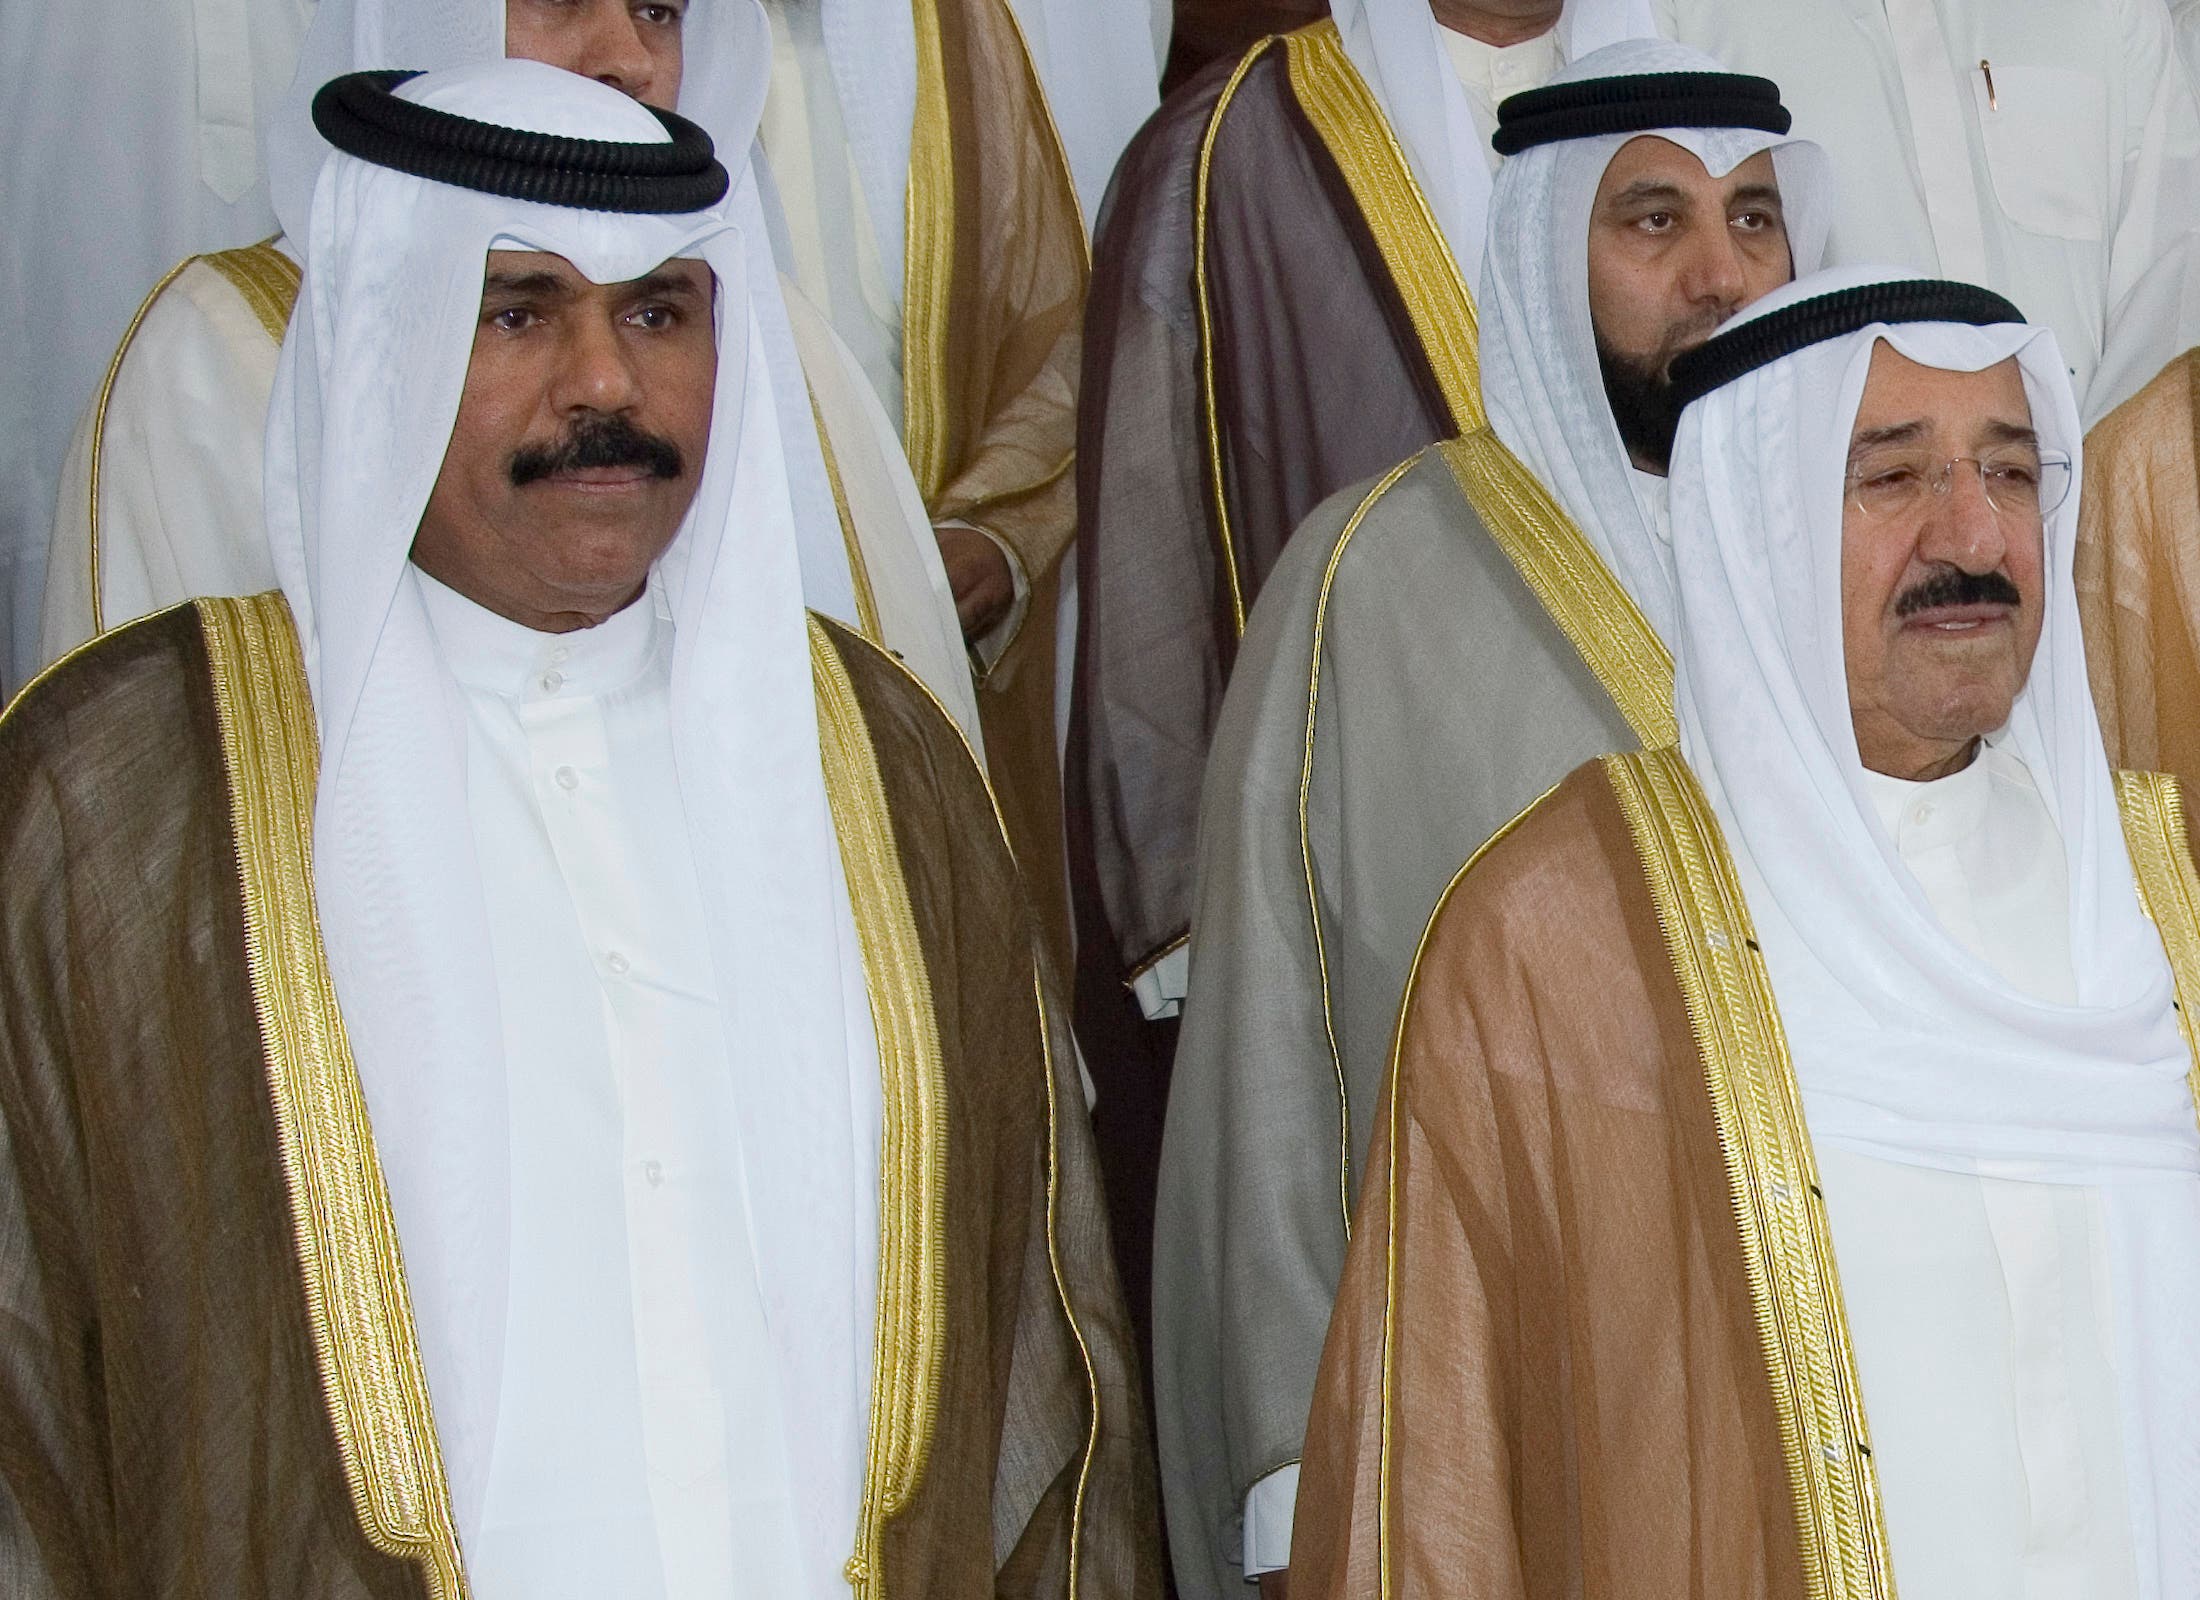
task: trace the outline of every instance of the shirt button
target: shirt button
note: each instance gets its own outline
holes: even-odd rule
[[[1933,802],[1925,801],[1919,803],[1913,810],[1913,820],[1920,825],[1928,823],[1936,812]]]
[[[663,1180],[663,1170],[662,1163],[654,1158],[644,1163],[643,1171],[646,1181],[652,1187],[661,1187]]]
[[[569,661],[571,653],[569,647],[560,645],[553,648],[550,652],[549,659],[553,665],[561,665]]]
[[[552,669],[544,673],[539,680],[540,686],[546,693],[556,693],[562,686],[565,680],[559,671]]]
[[[613,951],[606,958],[606,967],[613,976],[623,977],[629,973],[631,966],[630,962],[622,953]]]
[[[579,781],[577,772],[570,766],[560,766],[554,774],[556,784],[564,790],[571,791],[577,789]]]

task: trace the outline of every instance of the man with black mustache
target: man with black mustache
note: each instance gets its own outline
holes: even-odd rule
[[[1310,1424],[1292,1582],[1303,1600],[2047,1595],[2117,1600],[2190,1593],[2200,1562],[2200,1395],[2188,1343],[2200,1306],[2199,895],[2173,779],[2112,768],[2092,707],[2072,569],[2081,434],[2077,397],[2055,334],[1980,287],[1846,267],[1776,290],[1674,368],[1685,406],[1671,458],[1676,742],[1583,763],[1457,875],[1416,955]]]
[[[180,605],[112,630],[38,680],[0,721],[0,1587],[11,1598],[830,1600],[887,1594],[1146,1600],[1160,1589],[1144,1431],[1068,1026],[985,778],[949,717],[909,669],[829,614],[849,601],[851,553],[760,316],[777,284],[741,228],[742,194],[699,125],[542,62],[500,59],[442,71],[348,73],[314,99],[332,153],[316,179],[317,240],[283,347],[267,440],[267,538],[281,589]]]
[[[1155,1230],[1155,1386],[1172,1543],[1181,1589],[1229,1594],[1233,1575],[1280,1568],[1286,1555],[1299,1444],[1399,1001],[1428,912],[1463,859],[1580,759],[1670,738],[1670,574],[1661,477],[1671,440],[1668,363],[1750,302],[1818,263],[1830,207],[1820,151],[1790,138],[1773,84],[1732,74],[1681,45],[1636,41],[1589,54],[1547,87],[1504,102],[1480,305],[1480,376],[1491,423],[1332,499],[1295,534],[1261,589],[1223,702],[1203,796],[1187,993],[1162,1144]]]

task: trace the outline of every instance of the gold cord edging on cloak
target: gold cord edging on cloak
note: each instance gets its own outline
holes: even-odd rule
[[[320,936],[313,886],[311,845],[318,753],[313,707],[287,602],[274,592],[248,598],[197,600],[222,735],[246,934],[246,953],[323,1397],[361,1530],[374,1549],[416,1565],[433,1600],[461,1600],[467,1589],[393,1213]]]
[[[2168,774],[2118,771],[2114,780],[2122,823],[2143,906],[2160,935],[2172,973],[2181,1030],[2194,1061],[2187,1078],[2200,1114],[2200,1019],[2194,1012],[2200,1001],[2200,886],[2188,844],[2187,819],[2179,782]]]
[[[1467,279],[1381,107],[1345,51],[1335,23],[1326,18],[1286,36],[1292,91],[1338,166],[1378,244],[1450,412],[1455,433],[1464,434],[1486,423],[1479,380],[1478,314]]]
[[[1646,750],[1676,743],[1679,730],[1673,705],[1674,657],[1632,599],[1560,504],[1489,428],[1485,427],[1437,446],[1464,497],[1618,709]]]
[[[1635,842],[1702,1061],[1792,1493],[1806,1593],[1813,1600],[1894,1600],[1894,1583],[1858,1377],[1824,1204],[1795,1075],[1753,924],[1717,819],[1677,748],[1601,758]]]
[[[1385,1292],[1382,1331],[1377,1503],[1378,1537],[1378,1600],[1389,1600],[1393,1593],[1391,1573],[1391,1446],[1394,1433],[1394,1379],[1397,1343],[1396,1311],[1398,1278],[1397,1195],[1399,1112],[1398,1078],[1408,1023],[1424,956],[1454,894],[1485,855],[1506,839],[1558,789],[1554,784],[1477,847],[1443,890],[1417,944],[1394,1029],[1386,1083],[1389,1153],[1385,1176]]]
[[[879,1229],[879,1274],[865,1494],[846,1576],[859,1600],[878,1600],[888,1592],[883,1560],[886,1527],[912,1501],[922,1480],[936,1428],[946,1337],[946,1260],[947,1100],[944,1063],[929,973],[897,851],[877,758],[852,681],[825,630],[813,618],[809,627],[825,783],[853,910],[878,1050],[883,1101]]]
[[[279,344],[284,338],[300,287],[302,269],[276,248],[272,238],[252,246],[185,258],[156,284],[135,312],[110,362],[94,402],[88,497],[89,528],[88,551],[93,638],[105,631],[100,552],[100,495],[107,416],[124,361],[153,306],[192,264],[203,263],[221,274],[235,289],[272,340]]]

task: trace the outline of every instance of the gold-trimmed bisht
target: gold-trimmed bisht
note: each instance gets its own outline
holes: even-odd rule
[[[876,754],[852,680],[827,631],[813,618],[810,633],[825,784],[853,908],[880,1062],[882,1123],[878,1290],[865,1490],[846,1576],[858,1600],[881,1600],[889,1592],[884,1557],[886,1527],[915,1499],[936,1434],[946,1335],[946,1195],[948,1138],[945,1070],[931,980],[900,859]]]
[[[389,1196],[320,935],[312,878],[312,826],[319,750],[313,708],[289,608],[279,593],[195,601],[209,661],[230,794],[251,989],[261,1037],[317,1368],[354,1512],[371,1547],[417,1567],[431,1600],[461,1600],[468,1590]]]
[[[1703,1066],[1795,1509],[1801,1567],[1809,1600],[1891,1600],[1895,1592],[1879,1490],[1825,1204],[1796,1079],[1760,947],[1723,833],[1696,779],[1676,748],[1603,757],[1603,765],[1634,839]]]

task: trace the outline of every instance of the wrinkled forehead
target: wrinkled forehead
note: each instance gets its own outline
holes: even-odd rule
[[[1964,452],[2004,443],[2041,443],[2023,364],[2016,354],[1980,364],[1954,363],[1926,352],[1906,352],[1891,338],[1872,339],[1865,376],[1848,439],[1850,452],[1905,444],[1928,445]]]

